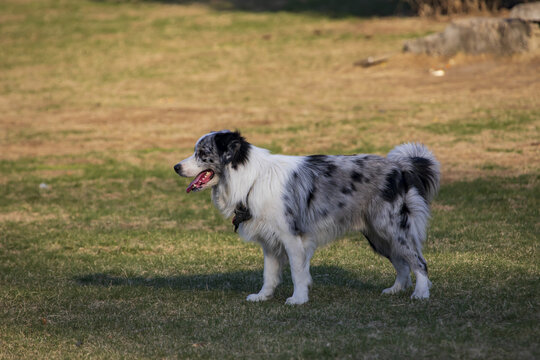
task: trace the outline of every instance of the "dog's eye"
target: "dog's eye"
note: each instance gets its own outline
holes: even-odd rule
[[[198,158],[203,162],[208,162],[206,161],[210,159],[207,158],[208,153],[207,152],[203,150],[199,150],[197,154]]]

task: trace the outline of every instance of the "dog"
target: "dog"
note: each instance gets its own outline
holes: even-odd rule
[[[410,272],[414,272],[416,283],[411,299],[428,299],[431,285],[426,261],[421,253],[430,214],[430,203],[439,189],[440,165],[432,153],[423,144],[407,143],[395,147],[386,157],[374,155],[327,155],[291,156],[272,154],[267,150],[250,144],[239,132],[225,130],[204,135],[196,143],[193,155],[174,166],[175,173],[183,177],[195,177],[186,189],[188,193],[211,188],[213,203],[226,218],[232,217],[235,228],[243,239],[261,244],[264,257],[263,285],[260,291],[247,297],[247,301],[264,301],[270,299],[281,280],[281,269],[289,262],[294,288],[293,295],[286,300],[286,304],[302,304],[308,302],[308,289],[312,284],[310,261],[316,249],[349,232],[356,231],[364,235],[375,252],[389,259],[398,274],[392,286],[383,290],[383,294],[395,294],[412,286]]]

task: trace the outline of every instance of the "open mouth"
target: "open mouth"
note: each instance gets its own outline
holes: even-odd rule
[[[196,176],[194,180],[190,183],[186,190],[187,193],[194,191],[194,192],[202,190],[210,180],[214,177],[214,173],[213,171],[208,169],[203,171]]]

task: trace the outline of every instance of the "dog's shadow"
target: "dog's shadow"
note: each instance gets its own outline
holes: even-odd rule
[[[231,272],[204,274],[193,274],[161,277],[127,276],[120,276],[104,273],[95,273],[78,276],[74,279],[79,285],[88,286],[101,286],[105,287],[120,286],[136,286],[156,288],[167,288],[181,290],[222,290],[242,292],[250,292],[257,291],[262,285],[262,269],[260,270],[244,270]],[[333,266],[315,266],[310,268],[315,286],[342,286],[351,289],[364,291],[376,288],[374,284],[361,282],[357,276],[341,268]],[[283,285],[292,286],[290,274],[287,268],[283,274]]]

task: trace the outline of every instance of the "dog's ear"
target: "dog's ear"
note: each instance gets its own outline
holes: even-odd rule
[[[239,165],[244,163],[247,159],[247,155],[249,150],[249,144],[241,135],[238,131],[234,132],[223,132],[215,135],[215,140],[221,162],[223,165],[231,164],[234,169]]]
[[[235,156],[240,149],[241,145],[240,141],[236,140],[232,140],[231,142],[227,144],[227,149],[222,155],[222,161],[224,164],[228,164],[232,162],[235,157]]]

